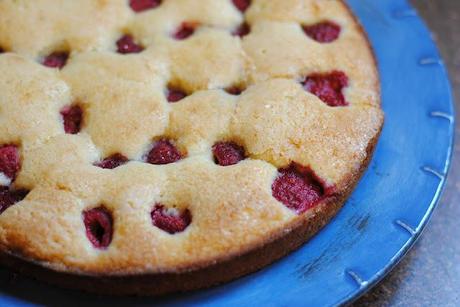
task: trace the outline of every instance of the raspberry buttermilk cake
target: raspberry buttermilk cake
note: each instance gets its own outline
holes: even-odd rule
[[[103,293],[153,295],[199,288],[230,280],[263,267],[298,247],[327,223],[345,201],[369,162],[383,122],[380,100],[378,74],[371,49],[361,28],[343,2],[330,0],[2,0],[0,6],[0,262],[22,272],[59,285]]]

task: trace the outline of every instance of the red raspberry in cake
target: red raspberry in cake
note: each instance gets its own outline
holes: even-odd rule
[[[5,52],[5,51],[1,46],[0,49],[0,54]]]
[[[44,58],[43,63],[44,66],[52,68],[56,68],[60,69],[66,65],[69,55],[67,52],[54,52]]]
[[[238,86],[234,86],[226,89],[225,90],[228,94],[235,95],[240,95],[245,89],[245,88]]]
[[[178,149],[168,140],[161,140],[156,142],[150,152],[148,154],[147,159],[147,163],[159,165],[173,163],[182,159],[182,156]]]
[[[277,177],[272,185],[272,193],[274,197],[285,205],[299,214],[303,213],[309,209],[312,208],[324,197],[325,193],[323,186],[311,170],[307,168],[293,164],[287,168],[279,170],[279,176]]]
[[[169,87],[168,89],[167,98],[168,102],[173,103],[177,102],[181,100],[187,96],[188,95],[184,92],[180,90],[175,88]]]
[[[303,27],[304,32],[311,38],[321,43],[329,43],[335,41],[339,36],[341,31],[341,27],[337,24],[333,22],[329,21],[325,21],[323,22],[312,25],[304,26]]]
[[[173,35],[174,38],[178,40],[182,40],[186,39],[192,35],[193,35],[198,24],[197,22],[183,22],[181,25]]]
[[[243,37],[249,34],[250,32],[250,27],[247,23],[243,23],[237,27],[232,33],[235,36]]]
[[[112,240],[113,230],[113,221],[111,213],[103,207],[100,207],[89,210],[83,212],[83,220],[86,230],[86,234],[89,240],[95,248],[104,249],[108,247]]]
[[[323,74],[319,73],[312,74],[306,77],[305,81],[302,83],[305,89],[320,98],[324,102],[330,106],[334,107],[341,106],[346,106],[348,105],[342,92],[344,88],[348,86],[348,78],[344,72],[338,71],[332,71],[332,72]]]
[[[123,155],[119,153],[116,153],[95,164],[97,166],[106,169],[113,169],[118,167],[128,162],[129,160],[128,158]]]
[[[124,35],[116,42],[117,48],[117,52],[121,54],[139,53],[143,51],[144,49],[143,47],[135,42],[133,37],[130,35]]]
[[[251,2],[250,0],[232,0],[233,2],[233,3],[237,9],[244,13],[247,9],[250,6]]]
[[[76,134],[80,131],[82,122],[83,112],[81,108],[77,105],[72,105],[74,106],[67,106],[62,109],[60,113],[61,113],[63,119],[65,132],[69,134]]]
[[[13,180],[15,179],[18,172],[20,168],[20,157],[18,149],[15,145],[4,145],[0,147],[0,173],[3,173],[7,177]]]
[[[245,151],[243,147],[233,142],[219,142],[214,145],[212,149],[214,157],[216,163],[222,166],[227,166],[236,164],[241,161],[245,159]]]
[[[140,12],[158,7],[161,3],[163,1],[159,0],[130,0],[130,7],[131,7],[133,11],[138,12],[136,13]]]
[[[184,231],[191,222],[191,215],[189,210],[185,210],[181,213],[174,209],[167,209],[164,205],[160,204],[156,204],[154,208],[151,213],[151,216],[153,225],[157,227],[170,234]]]
[[[0,214],[4,212],[7,209],[16,203],[24,199],[28,193],[28,191],[24,190],[12,190],[10,189],[6,186],[0,186]]]

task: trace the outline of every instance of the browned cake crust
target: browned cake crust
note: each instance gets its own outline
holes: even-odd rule
[[[153,89],[150,98],[159,100],[152,113],[160,123],[138,134],[132,128],[125,137],[100,132],[108,126],[86,126],[78,140],[69,141],[53,130],[54,126],[39,126],[34,133],[21,135],[0,132],[0,145],[21,141],[24,148],[23,166],[13,186],[32,190],[25,200],[14,205],[0,216],[0,262],[16,271],[62,287],[110,295],[160,295],[203,288],[229,281],[258,270],[298,248],[330,221],[350,195],[370,162],[383,124],[383,114],[380,108],[380,89],[375,59],[364,31],[343,1],[305,0],[254,0],[245,17],[253,30],[234,51],[232,43],[226,56],[241,59],[210,68],[208,77],[205,72],[190,74],[171,64],[173,75],[168,79],[177,80],[186,92],[199,92],[171,108]],[[253,228],[234,230],[245,223],[238,219],[235,226],[231,226],[232,220],[222,216],[221,227],[229,229],[235,237],[221,244],[218,237],[207,238],[195,228],[178,235],[186,243],[185,248],[160,232],[152,234],[158,246],[165,242],[165,249],[142,257],[141,253],[149,248],[149,242],[139,241],[140,250],[136,251],[136,244],[129,236],[113,243],[120,251],[111,249],[94,254],[79,232],[61,225],[56,230],[30,226],[33,220],[21,217],[21,213],[40,202],[64,202],[65,208],[90,208],[122,195],[119,191],[128,181],[119,178],[135,175],[137,185],[142,187],[148,179],[157,184],[166,177],[186,171],[198,176],[197,188],[206,177],[198,167],[208,169],[205,151],[220,138],[234,140],[243,145],[250,160],[231,173],[221,173],[209,167],[209,173],[230,179],[240,178],[244,172],[259,171],[261,179],[245,193],[256,193],[253,197],[245,196],[244,210],[257,203],[254,210],[261,210],[259,204],[266,202],[266,211],[258,215],[249,210]],[[342,17],[340,26],[348,28],[346,34],[349,41],[340,46],[355,49],[331,61],[305,62],[296,56],[280,58],[278,54],[259,52],[265,45],[268,31],[286,31],[294,23],[303,23],[306,15],[311,23]],[[101,40],[77,40],[74,49],[82,53],[72,56],[67,66],[55,75],[44,74],[27,59],[43,51],[39,45],[27,44],[1,33],[8,25],[0,23],[0,45],[20,55],[3,55],[8,59],[0,65],[18,65],[56,86],[53,92],[58,93],[61,79],[73,89],[72,99],[93,98],[85,92],[97,76],[86,83],[75,76],[87,72],[87,66],[98,63],[110,72],[122,75],[129,69],[122,61],[118,70],[111,67],[112,63],[86,51],[92,48],[104,52],[106,48]],[[280,171],[293,162],[310,167],[334,192],[313,208],[296,215],[265,191],[276,177],[276,168]],[[109,177],[83,165],[118,151],[134,161],[139,160],[139,152],[148,137],[173,136],[180,149],[188,153],[190,158],[166,167],[166,172],[134,163],[121,167],[113,181],[114,187],[103,191],[93,187]],[[304,95],[296,82],[287,81],[315,72],[331,71],[335,65],[347,73],[352,81],[345,97],[352,111],[334,111],[341,108],[326,107],[315,95]],[[275,124],[287,125],[283,117],[295,116],[296,108],[286,107],[279,121],[269,113],[258,112],[262,108],[279,110],[276,102],[293,98],[292,104],[305,103],[313,114],[302,132],[285,132],[297,142],[295,151],[279,140],[286,136],[270,129]],[[131,58],[129,64],[140,70],[139,74],[128,78],[146,79],[149,74],[157,74],[163,83],[163,67],[148,58],[159,57],[161,61],[173,61],[160,50],[153,47],[143,52],[139,58]],[[200,198],[176,179],[177,190],[167,190],[167,194],[153,197],[184,208],[182,197]],[[148,13],[130,23],[133,33],[141,38],[144,45],[149,46],[159,33],[147,31]],[[58,161],[45,171],[49,157],[45,157],[38,146],[24,146],[45,138]],[[220,94],[215,89],[228,87],[239,83],[247,85],[247,90],[236,100]],[[230,207],[235,204],[230,191],[215,195],[220,208],[238,216]],[[183,124],[190,113],[200,123],[219,113],[223,116],[207,125],[189,126]],[[49,249],[42,246],[45,240],[27,236],[27,231],[47,234],[54,239]],[[225,28],[234,23],[231,9],[223,5],[223,23],[215,26]],[[122,26],[131,17],[123,13],[126,8],[118,9],[116,0],[108,10],[120,15]],[[60,161],[63,146],[76,152],[75,158]],[[82,169],[66,173],[57,169],[69,161]],[[301,4],[315,12],[289,14]],[[39,216],[39,223],[64,212],[47,207],[52,212],[49,217]],[[205,203],[203,207],[192,207],[197,216],[213,207]],[[74,184],[82,176],[93,176],[86,186]],[[311,50],[312,57],[330,50],[316,47]],[[206,12],[203,23],[214,24],[212,13]],[[212,40],[214,34],[204,30],[197,35]],[[126,123],[136,119],[141,115],[127,112]],[[196,253],[193,240],[197,240],[195,248],[212,248],[206,253]],[[175,59],[179,62],[187,62],[187,56],[177,53]],[[0,14],[10,14],[10,7],[0,5]],[[299,37],[288,35],[286,43],[296,43]],[[169,112],[169,124],[161,123],[162,115]],[[273,225],[264,225],[264,215],[274,220]],[[107,117],[94,115],[91,120],[109,121]],[[173,53],[180,47],[163,42]],[[118,20],[105,20],[109,28],[114,27]],[[312,117],[321,114],[319,125],[314,125]],[[201,229],[216,219],[206,217]],[[194,114],[201,105],[207,110],[202,114]],[[241,64],[243,73],[229,69]],[[286,69],[276,64],[281,62],[296,69]],[[69,232],[69,239],[61,236],[62,229]],[[243,230],[254,234],[250,239],[243,235]],[[332,159],[339,159],[333,168],[328,164]],[[167,246],[174,250],[174,257],[168,255]],[[82,200],[78,205],[67,194]],[[92,146],[100,148],[100,153],[92,153]],[[274,65],[265,65],[269,56]],[[190,252],[190,260],[180,254]],[[7,81],[20,77],[7,75]],[[265,104],[270,98],[274,99],[273,105]],[[258,177],[254,174],[243,185]],[[70,219],[69,228],[78,223]],[[341,138],[350,138],[349,143],[343,143]],[[342,135],[333,129],[345,129]],[[267,131],[268,135],[260,137],[261,131]],[[353,55],[363,57],[354,62]],[[70,101],[65,94],[59,99]],[[334,151],[324,150],[330,144]],[[192,98],[201,94],[201,101]],[[218,109],[209,112],[209,105]],[[141,188],[132,192],[145,193]],[[202,1],[206,5],[215,5],[208,1]],[[211,188],[203,193],[215,193]],[[39,0],[43,4],[53,0]],[[158,193],[149,190],[147,195]],[[216,84],[209,81],[214,76]],[[231,247],[231,252],[222,252]],[[175,164],[179,165],[175,174]]]
[[[210,263],[204,268],[189,268],[189,272],[184,272],[160,274],[149,274],[112,277],[75,275],[48,269],[39,264],[36,264],[7,253],[0,253],[0,262],[18,272],[48,282],[57,286],[72,289],[78,289],[94,293],[119,296],[127,295],[156,296],[181,291],[187,291],[205,288],[232,280],[256,271],[270,264],[297,249],[314,235],[334,217],[352,192],[371,160],[379,135],[376,135],[367,148],[368,157],[357,173],[350,175],[350,184],[342,194],[318,206],[313,215],[292,226],[291,230],[276,237],[274,236],[271,241],[262,246],[254,246],[251,251],[241,255],[215,263]]]

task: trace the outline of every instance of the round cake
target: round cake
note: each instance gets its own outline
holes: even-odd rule
[[[361,27],[343,2],[336,0],[4,0],[0,2],[0,231],[0,262],[21,272],[60,286],[116,295],[156,295],[205,287],[231,280],[257,270],[296,249],[330,220],[346,200],[369,162],[383,123],[378,74],[371,48]]]

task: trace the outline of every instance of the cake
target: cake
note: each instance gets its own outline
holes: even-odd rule
[[[349,196],[369,163],[383,123],[378,74],[372,50],[361,27],[344,2],[337,0],[24,0],[2,0],[0,4],[0,229],[0,263],[23,273],[60,286],[113,295],[157,295],[206,287],[231,280],[260,269],[301,246],[333,217]]]

